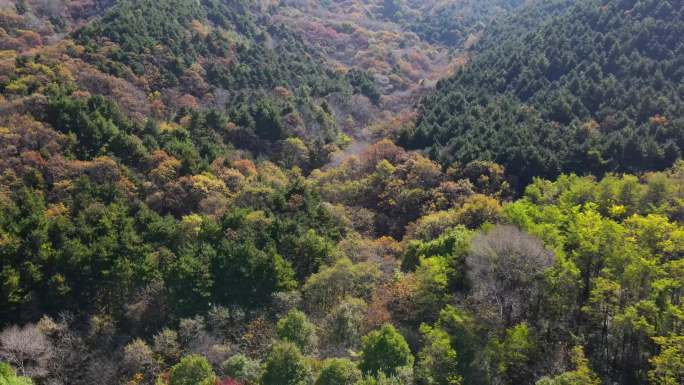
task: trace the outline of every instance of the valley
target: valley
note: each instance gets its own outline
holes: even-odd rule
[[[671,0],[0,0],[0,385],[676,385],[684,379],[684,2]]]

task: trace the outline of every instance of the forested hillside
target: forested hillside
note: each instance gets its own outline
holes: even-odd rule
[[[679,157],[684,144],[681,116],[683,106],[682,97],[684,49],[681,37],[684,26],[682,15],[684,5],[678,1],[583,1],[530,33],[509,33],[507,38],[497,40],[497,44],[489,44],[479,57],[452,78],[441,82],[436,93],[421,104],[416,128],[402,135],[401,142],[413,148],[429,148],[431,154],[445,164],[482,159],[495,161],[507,167],[510,174],[519,178],[521,187],[535,175],[554,177],[562,172],[591,172],[624,171],[635,172],[668,167]],[[512,18],[513,23],[521,24],[520,18]]]
[[[683,5],[681,1],[626,0],[482,1],[458,0],[282,0],[0,0],[0,385],[678,385],[684,383],[684,248]]]
[[[439,79],[449,76],[471,57],[470,49],[482,38],[485,29],[494,25],[498,16],[511,15],[513,9],[533,9],[546,2],[509,0],[434,0],[428,1],[396,0],[343,1],[291,0],[280,2],[272,8],[274,19],[282,22],[301,34],[310,46],[323,53],[333,66],[341,70],[352,68],[367,74],[370,82],[377,91],[366,93],[375,105],[370,107],[356,100],[341,106],[337,112],[343,114],[344,126],[354,128],[353,132],[358,138],[358,131],[371,123],[399,116],[405,117],[413,115],[414,106],[420,98],[428,93]]]
[[[470,0],[448,1],[388,0],[383,2],[382,12],[384,17],[398,20],[408,29],[414,32],[426,41],[438,42],[451,46],[459,47],[464,43],[482,33],[488,25],[499,17],[507,14],[518,7],[524,5],[525,0]]]

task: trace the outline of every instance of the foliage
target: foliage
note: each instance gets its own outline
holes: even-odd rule
[[[673,384],[682,383],[682,292],[684,288],[684,162],[675,162],[681,146],[681,3],[647,0],[460,1],[442,0],[257,1],[235,0],[26,0],[0,6],[0,361],[0,383],[85,385],[218,384],[518,385],[574,383]],[[400,147],[390,139],[427,151],[419,153]],[[430,97],[435,80],[450,75]],[[416,115],[412,106],[425,94]]]
[[[264,372],[261,381],[264,385],[304,385],[309,383],[311,375],[308,365],[298,348],[294,344],[287,342],[278,342],[273,347],[273,349],[266,362]]]
[[[555,177],[562,172],[642,171],[669,167],[678,157],[683,144],[678,116],[683,104],[676,90],[682,78],[678,63],[682,60],[681,49],[670,39],[681,26],[682,4],[647,0],[634,1],[582,1],[532,31],[519,33],[508,31],[494,44],[488,44],[480,56],[452,78],[441,82],[436,93],[422,102],[415,131],[403,137],[402,142],[414,148],[429,148],[431,153],[445,164],[477,160],[492,160],[505,166],[509,173],[519,178],[521,188],[535,176]],[[521,21],[514,18],[510,22],[520,25]]]
[[[500,205],[494,199],[477,194],[476,187],[466,178],[485,179],[490,170],[484,168],[464,174],[454,171],[448,174],[443,172],[437,164],[418,154],[409,153],[387,140],[382,140],[366,148],[357,156],[349,157],[338,166],[327,170],[312,173],[312,177],[317,183],[325,199],[357,211],[363,209],[372,211],[374,221],[372,228],[377,235],[390,235],[400,239],[406,232],[415,237],[437,236],[443,228],[437,227],[445,220],[444,216],[449,216],[447,227],[463,224],[473,227],[477,227],[487,221],[496,221],[500,212]],[[354,213],[349,213],[350,220],[354,219]],[[485,184],[481,184],[486,189],[490,188]],[[460,207],[465,200],[468,204]]]
[[[537,381],[537,385],[557,385],[565,384],[570,385],[575,384],[600,385],[601,382],[594,372],[593,373],[589,367],[582,348],[578,346],[573,349],[572,356],[572,360],[575,367],[574,371],[567,372],[553,378],[544,378]]]
[[[324,365],[320,371],[316,380],[315,385],[352,385],[357,383],[357,381],[361,379],[361,373],[354,363],[346,359],[329,359],[322,365]]]
[[[179,363],[172,367],[169,379],[169,385],[209,385],[214,384],[216,377],[210,365],[204,357],[195,355],[188,355],[190,356],[183,357]]]
[[[651,359],[653,370],[649,371],[649,379],[652,384],[663,385],[675,384],[684,378],[684,339],[680,336],[674,336],[670,337],[657,337],[656,342],[659,346],[661,350],[659,354]]]
[[[261,366],[259,362],[251,359],[243,354],[238,353],[232,356],[222,363],[221,366],[223,373],[229,377],[246,384],[256,384],[261,376]]]
[[[416,240],[411,240],[408,245],[402,260],[402,270],[410,270],[419,263],[420,258],[438,256],[449,256],[454,258],[452,264],[462,263],[468,252],[472,235],[472,232],[462,227],[457,227],[453,229],[444,231],[436,238],[428,241]]]
[[[26,377],[17,376],[13,368],[8,364],[0,361],[0,384],[5,385],[32,385],[33,383],[30,378]]]
[[[368,306],[362,299],[356,298],[348,298],[335,307],[326,318],[326,329],[329,334],[328,339],[332,342],[350,348],[355,348],[360,344],[362,335],[362,329],[367,312]]]
[[[389,376],[396,374],[400,367],[413,366],[414,358],[405,339],[392,325],[386,324],[379,329],[374,331],[363,337],[361,360],[359,367],[364,373],[369,373],[375,375],[382,373]]]
[[[346,75],[350,83],[356,92],[360,93],[368,97],[371,101],[373,103],[377,105],[380,101],[381,94],[376,87],[374,81],[368,74],[361,71],[357,69],[352,69]]]
[[[414,16],[415,20],[411,20],[411,13],[406,12],[408,17],[405,22],[409,28],[424,39],[441,43],[451,46],[460,46],[467,41],[470,36],[480,33],[482,28],[500,15],[521,6],[524,2],[517,0],[467,1],[453,2],[438,2],[422,4],[420,2],[406,1],[410,5],[417,3],[424,8]]]
[[[282,25],[272,24],[266,27],[258,20],[266,16],[256,5],[240,0],[225,2],[215,1],[165,0],[161,2],[145,1],[120,1],[109,8],[103,17],[77,31],[74,37],[87,48],[82,58],[105,72],[121,77],[131,72],[145,80],[153,91],[154,102],[158,104],[171,88],[177,96],[170,107],[178,109],[196,109],[202,101],[215,105],[215,98],[222,98],[232,106],[227,114],[238,129],[229,135],[234,143],[248,150],[273,152],[274,143],[296,133],[303,138],[312,137],[329,145],[335,140],[336,128],[328,111],[320,107],[312,98],[337,93],[353,93],[353,87],[348,79],[324,67],[321,56],[304,45],[300,38]],[[210,127],[223,136],[227,121],[212,119],[212,123],[221,123],[221,127]],[[302,135],[298,120],[316,128]],[[162,104],[158,114],[167,115]],[[358,88],[359,92],[370,92],[364,87]]]
[[[305,303],[311,311],[321,314],[325,314],[337,305],[347,296],[365,297],[368,291],[378,280],[381,275],[376,266],[368,263],[353,264],[349,259],[341,259],[334,264],[335,265],[323,267],[320,272],[311,275],[302,288]]]
[[[284,341],[288,341],[294,344],[303,352],[308,353],[316,349],[316,346],[318,342],[315,326],[307,318],[303,312],[296,310],[291,310],[285,317],[280,319],[276,326],[276,330],[278,337]]]
[[[423,349],[418,353],[416,365],[416,375],[418,383],[429,385],[458,385],[462,383],[462,378],[459,374],[458,363],[458,354],[451,345],[449,334],[445,331],[439,328],[433,328],[425,324],[421,326],[421,332],[425,341]]]
[[[564,323],[570,322],[566,315],[574,314],[581,315],[586,332],[588,360],[599,374],[607,373],[609,366],[619,367],[616,377],[622,382],[641,383],[646,380],[650,357],[644,351],[656,352],[657,346],[651,338],[663,335],[678,327],[668,321],[676,312],[670,301],[679,297],[661,297],[663,290],[667,292],[680,284],[669,285],[678,280],[678,241],[671,242],[681,229],[676,213],[667,207],[675,201],[666,199],[655,205],[643,204],[653,198],[653,189],[660,191],[673,183],[678,183],[679,167],[669,172],[652,174],[640,181],[629,176],[609,176],[599,181],[589,177],[563,176],[555,182],[537,180],[529,187],[523,200],[510,204],[506,209],[511,220],[544,240],[561,257],[547,275],[547,285],[561,291],[541,301],[565,310],[551,317]],[[618,359],[618,364],[606,365],[609,359]],[[624,342],[624,347],[616,348]],[[552,309],[547,307],[544,313]]]

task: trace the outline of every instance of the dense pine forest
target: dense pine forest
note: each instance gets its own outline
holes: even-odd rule
[[[684,381],[684,1],[671,0],[0,0],[0,385],[681,385]]]
[[[445,164],[486,159],[502,164],[511,175],[520,179],[522,187],[536,176],[555,177],[564,172],[603,174],[607,172],[641,172],[669,167],[680,156],[684,143],[683,111],[684,57],[681,36],[683,31],[681,2],[655,1],[586,2],[548,19],[538,28],[530,31],[508,28],[491,34],[497,44],[485,43],[481,55],[452,78],[441,82],[436,93],[425,99],[421,106],[415,129],[408,130],[400,141],[412,148],[430,147],[430,153]],[[534,24],[523,19],[515,25]],[[533,12],[530,17],[540,18]]]

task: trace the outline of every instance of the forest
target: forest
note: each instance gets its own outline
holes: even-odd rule
[[[0,385],[681,385],[684,381],[684,2],[677,0],[281,0],[0,0]]]
[[[601,174],[608,172],[638,172],[665,168],[678,158],[684,145],[682,122],[683,47],[679,38],[683,27],[681,2],[655,1],[596,1],[574,6],[559,15],[552,15],[536,29],[525,31],[525,26],[535,24],[520,19],[523,28],[506,28],[492,34],[495,44],[485,42],[482,54],[455,76],[440,83],[436,92],[421,103],[415,127],[403,132],[399,142],[411,148],[425,148],[445,165],[456,161],[462,163],[484,158],[505,166],[510,174],[520,179],[520,189],[536,176],[555,177],[564,172]]]

